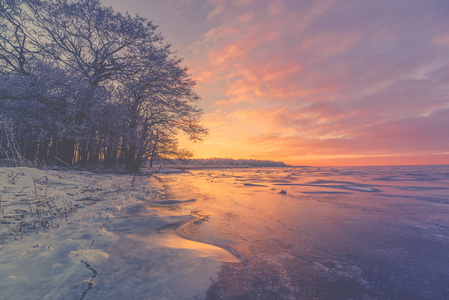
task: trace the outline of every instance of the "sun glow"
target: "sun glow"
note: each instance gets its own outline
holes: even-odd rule
[[[176,6],[172,0],[165,4],[165,17],[155,21],[161,25],[179,50],[197,81],[197,92],[204,98],[200,104],[204,109],[203,122],[210,132],[203,142],[193,144],[181,139],[180,145],[191,149],[196,157],[222,157],[282,160],[289,164],[318,165],[447,164],[449,160],[445,152],[449,145],[449,114],[446,79],[449,75],[449,61],[446,54],[449,48],[447,31],[449,20],[442,12],[446,7],[413,1],[398,5],[392,2],[376,1],[353,3],[338,1],[278,1],[268,3],[257,1],[209,1],[204,6],[190,0]],[[125,5],[113,0],[107,0],[116,5],[126,10]],[[170,14],[179,16],[174,22]],[[192,28],[181,32],[179,28]]]

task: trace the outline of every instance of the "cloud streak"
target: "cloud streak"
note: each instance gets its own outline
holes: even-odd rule
[[[449,127],[449,2],[445,0],[388,0],[358,1],[336,0],[213,0],[183,1],[129,0],[126,8],[138,5],[140,14],[151,19],[157,9],[164,13],[160,26],[180,42],[177,46],[197,81],[206,114],[203,122],[210,128],[210,135],[203,144],[188,144],[198,157],[218,157],[253,158],[283,160],[292,164],[328,164],[339,165],[364,164],[449,163],[449,137],[445,130]],[[124,5],[118,0],[104,0],[116,6]]]
[[[207,110],[225,111],[227,115],[221,120],[229,126],[220,129],[212,126],[211,135],[228,133],[228,144],[236,147],[236,156],[240,156],[233,132],[238,132],[239,142],[244,141],[248,155],[284,159],[292,163],[307,163],[307,158],[313,156],[316,164],[321,159],[327,163],[340,164],[338,158],[344,157],[343,163],[350,163],[350,156],[354,157],[354,163],[361,164],[364,156],[367,162],[385,163],[395,163],[389,158],[402,156],[397,163],[405,163],[404,156],[410,163],[427,161],[434,163],[437,155],[443,164],[449,162],[444,153],[449,145],[449,137],[444,128],[449,128],[448,113],[449,46],[448,19],[449,7],[445,1],[421,1],[415,0],[381,1],[250,1],[239,6],[232,2],[214,0],[211,7],[214,19],[221,20],[193,46],[205,58],[194,60],[195,74],[210,74],[209,78],[199,78],[201,88],[212,83],[219,85],[221,96],[213,101],[206,100]]]

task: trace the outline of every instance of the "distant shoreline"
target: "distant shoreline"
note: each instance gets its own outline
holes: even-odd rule
[[[207,169],[222,169],[241,168],[254,168],[253,166],[245,165],[161,165],[162,170],[163,169],[171,169],[186,170]]]
[[[212,169],[238,169],[259,168],[290,168],[305,167],[309,167],[307,166],[261,166],[241,165],[161,165],[161,169],[176,169],[184,171],[185,170],[191,170]],[[153,169],[157,169],[157,166],[154,166]]]

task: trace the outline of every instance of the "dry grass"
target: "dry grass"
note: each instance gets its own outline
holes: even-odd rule
[[[0,182],[4,181],[3,188],[0,192],[0,242],[19,239],[24,234],[30,232],[38,232],[47,231],[54,227],[59,227],[62,221],[67,222],[69,217],[77,210],[77,205],[68,197],[64,197],[59,194],[55,195],[49,193],[49,189],[56,183],[50,183],[48,176],[41,176],[42,171],[36,169],[19,167],[21,168],[3,168],[0,177]]]

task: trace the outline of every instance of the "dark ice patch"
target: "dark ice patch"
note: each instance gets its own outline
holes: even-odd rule
[[[248,183],[243,184],[246,186],[264,187],[268,187],[269,186],[257,184]]]
[[[151,204],[162,205],[173,205],[187,203],[197,201],[197,199],[193,198],[192,199],[184,200],[165,200],[151,201]]]
[[[353,194],[350,192],[346,192],[330,191],[309,191],[307,192],[301,192],[304,194]]]

